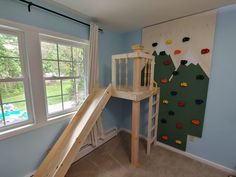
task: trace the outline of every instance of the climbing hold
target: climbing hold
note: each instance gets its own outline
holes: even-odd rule
[[[202,49],[201,52],[202,56],[204,54],[206,54],[210,52],[210,49],[206,48]]]
[[[169,39],[168,40],[167,39],[165,43],[166,45],[170,45],[174,42],[170,39]]]
[[[183,142],[179,140],[175,140],[175,143],[179,145],[183,144],[181,143]]]
[[[197,75],[196,78],[196,80],[204,80],[204,76],[202,75]]]
[[[163,104],[168,104],[168,100],[163,100]]]
[[[174,51],[174,55],[177,55],[181,54],[181,50],[178,50],[178,49]]]
[[[161,56],[166,55],[166,52],[165,51],[161,51],[159,55],[163,55]]]
[[[165,119],[161,119],[161,123],[166,124],[167,122],[167,120]]]
[[[186,82],[181,82],[180,85],[182,87],[187,87],[188,85],[188,83]]]
[[[191,39],[188,37],[184,37],[182,40],[182,42],[187,42]]]
[[[196,99],[195,102],[195,104],[201,105],[200,104],[204,103],[204,101],[200,99]]]
[[[170,65],[171,64],[170,60],[166,59],[168,60],[164,60],[163,63],[165,65]]]
[[[176,96],[177,94],[177,92],[175,91],[171,91],[171,93],[170,93],[172,96]]]
[[[192,120],[191,122],[193,123],[191,124],[198,125],[200,124],[200,120]]]
[[[187,64],[188,61],[186,60],[181,60],[181,64],[183,65]]]
[[[180,74],[179,73],[179,71],[175,71],[171,74],[176,75]]]
[[[174,111],[169,111],[168,114],[172,116],[176,114],[175,113]]]
[[[183,101],[179,101],[178,104],[179,107],[185,107],[186,103]]]
[[[164,135],[163,137],[162,135],[162,140],[166,141],[170,138],[168,136]]]
[[[155,47],[159,44],[156,42],[154,43],[152,43],[152,47]]]
[[[166,79],[162,79],[161,82],[163,84],[167,84],[168,82],[168,80]]]
[[[179,129],[183,129],[183,125],[180,123],[176,123],[176,128]]]

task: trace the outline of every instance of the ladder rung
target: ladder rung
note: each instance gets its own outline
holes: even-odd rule
[[[157,104],[159,101],[160,100],[158,100],[154,102],[153,105],[153,106]]]
[[[154,131],[156,127],[154,125],[151,130],[153,131],[153,129]]]
[[[157,112],[151,117],[154,118],[157,116]]]

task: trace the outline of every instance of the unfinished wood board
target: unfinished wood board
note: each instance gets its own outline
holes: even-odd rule
[[[36,172],[34,177],[55,177],[53,176],[63,177],[66,173],[74,159],[87,137],[89,133],[99,117],[106,104],[111,96],[111,84],[105,89],[99,89],[95,91],[86,99],[84,103],[68,125],[62,134],[59,139],[50,151]]]

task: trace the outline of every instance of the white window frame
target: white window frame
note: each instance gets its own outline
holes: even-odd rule
[[[44,83],[41,52],[40,40],[40,36],[42,35],[51,37],[54,36],[58,39],[64,39],[85,45],[88,50],[89,48],[89,41],[77,37],[56,32],[15,22],[0,18],[0,26],[8,29],[13,31],[18,31],[21,36],[22,34],[21,40],[22,44],[21,45],[23,53],[22,54],[24,61],[23,63],[25,72],[24,74],[24,78],[27,79],[27,87],[25,84],[25,94],[28,103],[30,107],[28,110],[29,115],[31,115],[31,118],[29,122],[22,124],[17,124],[17,126],[9,128],[4,131],[0,131],[0,140],[1,140],[24,133],[34,130],[38,128],[43,127],[60,122],[66,123],[70,119],[72,118],[76,111],[69,112],[62,115],[59,115],[49,119],[47,115],[46,95]],[[87,52],[85,58],[89,58],[88,53]],[[88,64],[86,68],[88,71]]]
[[[33,112],[31,100],[31,93],[29,77],[28,70],[28,60],[26,56],[25,44],[25,40],[24,39],[25,35],[24,32],[17,29],[15,29],[0,25],[0,33],[5,34],[16,36],[18,38],[19,56],[21,64],[22,78],[10,78],[0,79],[0,82],[15,82],[20,81],[22,82],[24,86],[24,90],[26,106],[28,115],[28,120],[16,123],[10,125],[6,125],[0,128],[0,132],[2,132],[19,127],[29,124],[32,124],[34,121],[33,116]]]
[[[69,39],[62,38],[59,36],[52,36],[45,34],[40,34],[40,43],[42,42],[46,42],[59,45],[63,45],[71,47],[75,47],[82,48],[84,51],[84,55],[85,61],[84,59],[85,73],[85,93],[87,97],[88,93],[88,56],[89,50],[88,45],[80,41],[77,41]],[[64,110],[49,114],[48,107],[49,106],[48,104],[46,90],[46,80],[59,80],[74,79],[77,77],[69,76],[64,77],[58,76],[52,76],[54,77],[49,77],[45,78],[44,76],[44,86],[45,98],[45,102],[47,114],[47,116],[49,120],[51,119],[60,118],[61,116],[69,113],[78,110],[78,107],[76,107]],[[59,62],[62,60],[58,60],[57,58],[57,62]],[[63,97],[63,93],[61,93],[61,97]],[[40,59],[43,60],[43,58]],[[58,68],[59,70],[61,69],[59,68]]]

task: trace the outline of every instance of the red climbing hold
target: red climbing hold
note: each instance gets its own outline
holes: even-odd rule
[[[178,104],[179,107],[185,107],[186,103],[183,101],[179,101]]]
[[[176,128],[179,129],[183,129],[183,125],[180,123],[176,123]]]
[[[167,84],[168,82],[168,80],[166,79],[162,79],[161,82],[163,84]]]
[[[192,124],[197,125],[199,125],[200,124],[200,120],[192,120]]]
[[[174,55],[178,55],[181,54],[181,50],[175,50],[174,53]]]
[[[169,137],[165,135],[166,136],[162,136],[162,140],[166,141],[170,138]]]
[[[210,52],[210,49],[206,48],[204,49],[202,49],[201,52],[202,56],[204,54],[206,54]]]
[[[170,65],[172,63],[168,60],[164,60],[163,63],[165,65]]]

